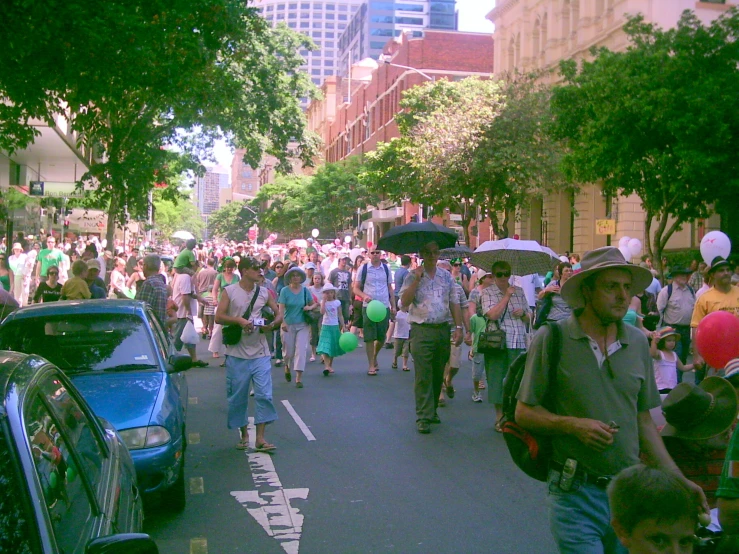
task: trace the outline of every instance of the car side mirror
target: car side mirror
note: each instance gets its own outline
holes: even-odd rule
[[[86,554],[159,554],[157,545],[147,534],[139,533],[126,533],[97,538],[90,541],[85,550]]]
[[[170,357],[168,367],[168,373],[177,373],[188,370],[192,367],[193,363],[191,357],[188,355],[179,355],[175,354]]]

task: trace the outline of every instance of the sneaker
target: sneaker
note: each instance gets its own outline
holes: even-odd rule
[[[482,402],[482,396],[478,393],[474,393],[473,392],[472,397],[473,402]]]

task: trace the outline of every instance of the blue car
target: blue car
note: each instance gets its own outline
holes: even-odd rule
[[[113,427],[105,421],[97,418],[80,394],[61,371],[41,357],[0,350],[0,552],[58,554],[143,553],[156,554],[159,550],[149,537],[141,533],[143,518],[142,500],[136,482],[136,474],[130,454]]]
[[[164,504],[174,510],[183,510],[186,499],[184,470],[186,442],[186,412],[188,396],[187,382],[183,371],[191,367],[191,357],[175,355],[169,338],[148,306],[139,301],[107,299],[45,303],[20,309],[5,319],[0,327],[0,348],[42,356],[54,364],[69,376],[97,415],[112,423],[130,450],[136,469],[139,486],[145,494],[160,493]]]

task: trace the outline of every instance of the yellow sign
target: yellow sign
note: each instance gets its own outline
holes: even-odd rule
[[[596,235],[611,235],[615,234],[616,230],[616,223],[614,219],[596,219]]]

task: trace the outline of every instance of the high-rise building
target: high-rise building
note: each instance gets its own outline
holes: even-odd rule
[[[197,177],[195,185],[195,200],[200,213],[204,216],[218,210],[219,206],[220,190],[229,188],[229,176],[226,169],[218,167],[208,168],[204,176]]]
[[[338,63],[337,41],[363,0],[338,0],[333,2],[315,1],[290,2],[283,0],[256,0],[255,5],[260,13],[274,26],[284,22],[288,27],[311,37],[318,47],[316,51],[300,51],[306,62],[302,69],[309,74],[314,84],[320,85],[326,76],[335,75]],[[307,106],[308,99],[303,97],[302,102]]]
[[[241,201],[254,198],[259,190],[260,180],[260,171],[251,167],[243,161],[244,149],[236,149],[232,162],[231,169],[231,190],[232,192],[230,200],[237,201]]]
[[[388,40],[399,37],[403,32],[410,32],[413,37],[422,37],[425,29],[450,30],[457,30],[456,0],[404,0],[400,2],[392,1],[374,1],[364,2],[340,37],[338,43],[339,55],[338,75],[343,76],[347,75],[350,67],[360,60],[368,57],[377,60]]]

